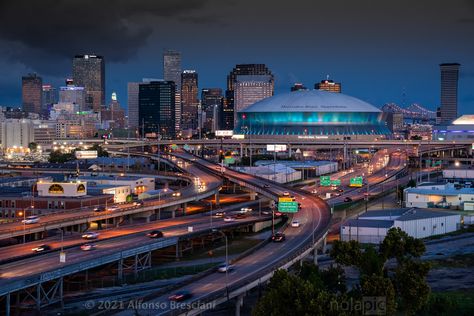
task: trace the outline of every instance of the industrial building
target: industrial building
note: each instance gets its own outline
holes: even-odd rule
[[[349,219],[341,225],[340,232],[340,237],[342,241],[356,240],[362,243],[370,243],[377,244],[382,242],[390,228],[396,227],[400,228],[410,236],[417,238],[426,238],[432,236],[445,234],[455,231],[460,228],[461,222],[461,215],[455,213],[440,211],[434,211],[412,208],[405,208],[401,209],[392,209],[369,211],[361,215],[356,219]]]
[[[430,184],[420,185],[415,188],[406,188],[404,191],[405,202],[407,207],[434,208],[446,208],[466,210],[474,209],[474,188],[459,186],[452,183],[440,184]]]
[[[237,116],[237,124],[234,133],[239,134],[252,135],[252,137],[267,136],[284,138],[323,139],[336,139],[340,140],[349,139],[373,139],[388,136],[390,132],[385,124],[382,112],[372,105],[356,98],[347,95],[319,90],[300,90],[270,97],[256,103],[239,112]]]

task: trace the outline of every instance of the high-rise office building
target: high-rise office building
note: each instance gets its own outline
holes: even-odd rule
[[[238,112],[245,109],[249,106],[259,101],[272,96],[274,91],[273,80],[273,75],[238,75],[234,84],[234,125],[237,121]]]
[[[138,100],[139,94],[139,82],[129,82],[127,86],[127,94],[128,116],[128,124],[131,129],[135,129],[140,126],[139,117],[139,98]]]
[[[322,90],[332,92],[341,93],[341,88],[342,90],[341,83],[337,83],[332,80],[326,79],[327,80],[322,80],[320,83],[316,83],[314,87],[317,90]]]
[[[301,83],[294,83],[295,84],[291,87],[290,91],[291,90],[292,92],[302,90],[307,90],[307,88]]]
[[[42,78],[34,74],[30,74],[22,77],[22,106],[24,111],[28,113],[34,113],[41,114],[42,110],[42,86],[43,86],[42,82]]]
[[[99,113],[101,106],[105,104],[105,62],[103,56],[91,55],[76,55],[73,59],[73,81],[76,86],[84,87],[86,91],[86,107]]]
[[[196,71],[192,70],[184,70],[181,75],[181,105],[182,103],[181,112],[181,129],[185,130],[188,129],[196,129],[198,126],[198,108],[199,104],[198,93],[198,75]]]
[[[235,100],[234,91],[234,87],[236,82],[237,76],[242,75],[268,75],[271,77],[272,85],[272,92],[274,88],[274,78],[270,70],[266,66],[265,64],[238,64],[232,70],[227,77],[227,89],[225,94],[226,98],[225,99],[221,117],[222,121],[222,128],[227,129],[234,129],[234,104]]]
[[[456,63],[444,63],[440,64],[441,76],[441,105],[438,112],[437,123],[442,124],[448,124],[458,117],[457,104],[458,82],[460,64]]]
[[[204,88],[201,92],[201,106],[202,110],[205,114],[205,119],[202,124],[204,130],[210,132],[214,132],[220,128],[220,114],[222,110],[223,102],[222,89],[218,88]]]
[[[126,128],[125,112],[118,101],[117,94],[113,91],[109,105],[102,107],[101,112],[101,122],[108,122],[109,129],[116,128]]]
[[[138,98],[139,110],[139,119],[141,126],[140,131],[148,137],[154,137],[166,139],[171,139],[175,138],[175,96],[176,88],[173,81],[152,81],[139,84],[139,94]]]
[[[60,87],[59,94],[59,103],[70,103],[77,104],[80,111],[85,111],[89,109],[86,106],[86,92],[84,87],[79,87],[74,85],[71,81],[67,81],[65,86]]]
[[[181,65],[181,53],[177,51],[171,50],[166,50],[163,54],[163,67],[164,75],[163,77],[165,81],[172,81],[175,83],[177,92],[181,89],[181,72],[182,74]]]
[[[44,117],[48,117],[49,113],[49,110],[52,108],[53,104],[57,103],[59,97],[57,89],[52,86],[51,84],[44,84],[42,87],[42,102],[41,115]]]
[[[165,50],[163,54],[163,77],[165,81],[172,81],[176,84],[175,105],[175,115],[176,119],[175,123],[176,125],[175,129],[177,134],[181,129],[181,114],[182,110],[181,97],[181,75],[182,71],[181,64],[181,53],[177,51],[171,50]]]

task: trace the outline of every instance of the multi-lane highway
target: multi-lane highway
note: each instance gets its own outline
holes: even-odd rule
[[[140,213],[170,206],[183,204],[183,203],[203,198],[217,193],[222,183],[221,178],[210,173],[206,172],[190,163],[182,163],[188,173],[194,177],[200,179],[200,182],[191,181],[191,185],[187,186],[180,190],[181,194],[178,198],[170,195],[165,195],[161,198],[145,201],[143,205],[124,204],[118,205],[118,209],[113,211],[98,212],[94,212],[92,207],[74,210],[51,213],[46,216],[41,216],[39,223],[25,225],[18,221],[0,225],[0,239],[9,238],[26,234],[37,233],[69,226],[74,225],[85,224],[96,221],[120,217],[127,215]],[[199,184],[205,182],[205,187]]]
[[[285,227],[282,231],[286,236],[286,240],[280,243],[270,243],[256,252],[236,262],[234,272],[227,274],[213,273],[178,290],[191,292],[193,297],[187,301],[186,310],[193,307],[193,302],[203,303],[207,302],[220,303],[237,296],[247,289],[259,284],[254,282],[265,282],[276,269],[283,267],[312,247],[314,243],[324,238],[329,226],[331,215],[328,205],[321,199],[301,190],[291,189],[267,180],[250,175],[241,173],[227,168],[223,174],[232,181],[244,181],[276,197],[281,196],[287,192],[295,197],[297,201],[301,203],[301,210],[292,216],[292,220],[300,221],[301,226],[297,228]],[[160,310],[141,309],[137,312],[142,315],[179,314],[185,310],[173,308],[168,299],[169,293],[149,302],[151,306],[162,306]],[[216,165],[210,162],[193,156],[187,153],[175,153],[178,157],[192,161],[210,170],[216,170]],[[128,310],[121,313],[125,315],[133,315],[136,311]],[[198,314],[203,311],[198,309],[187,312]]]

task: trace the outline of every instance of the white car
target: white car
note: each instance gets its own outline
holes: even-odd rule
[[[92,250],[96,248],[96,245],[92,244],[83,244],[85,245],[81,245],[80,249],[83,251],[88,251]]]
[[[100,234],[97,232],[87,232],[82,235],[83,240],[84,239],[96,239],[98,238]]]
[[[297,228],[300,227],[301,224],[300,223],[298,220],[293,220],[291,223],[291,227]]]
[[[235,218],[231,217],[225,217],[224,220],[224,222],[231,222],[235,221]]]
[[[221,264],[218,268],[218,272],[222,273],[229,272],[233,270],[234,270],[234,266],[230,265],[228,265],[224,263],[225,264]]]
[[[241,207],[240,213],[243,213],[252,212],[252,209],[251,208],[243,207],[242,209]]]
[[[119,210],[119,207],[117,206],[111,206],[106,209],[109,211],[115,211]]]
[[[27,224],[31,224],[38,223],[40,219],[38,216],[30,216],[26,217],[23,221],[22,219],[22,223]]]
[[[283,191],[283,196],[288,196],[291,194],[287,191],[285,191],[284,193]]]

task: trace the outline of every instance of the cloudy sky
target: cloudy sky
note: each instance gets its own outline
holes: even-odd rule
[[[335,0],[329,1],[307,0],[275,1],[253,0],[79,0],[0,0],[0,105],[19,105],[21,101],[21,76],[29,72],[39,73],[45,82],[61,85],[71,73],[71,58],[76,54],[92,53],[105,56],[107,97],[115,90],[122,104],[126,105],[126,83],[146,77],[162,78],[162,51],[167,48],[182,51],[184,68],[198,70],[200,87],[225,87],[227,73],[238,63],[266,63],[276,76],[276,93],[285,93],[294,82],[303,82],[308,88],[328,75],[334,80],[342,83],[344,92],[380,106],[389,101],[407,105],[416,101],[434,110],[439,104],[439,62],[461,62],[459,101],[460,113],[474,113],[474,0],[397,0]]]

